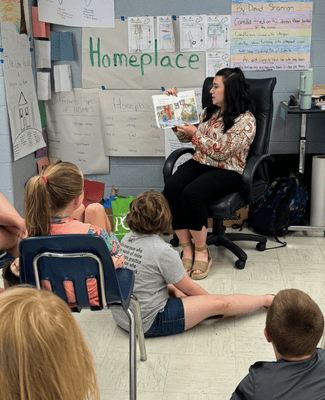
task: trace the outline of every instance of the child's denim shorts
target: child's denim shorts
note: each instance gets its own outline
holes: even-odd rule
[[[184,331],[185,327],[185,320],[183,303],[180,298],[167,299],[168,300],[164,309],[159,312],[158,313],[152,325],[149,330],[145,333],[145,337],[165,336],[180,333]]]

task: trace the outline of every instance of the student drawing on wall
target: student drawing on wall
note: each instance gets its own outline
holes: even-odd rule
[[[190,31],[188,32],[187,32],[185,36],[185,40],[189,43],[189,48],[193,48],[193,45],[197,42],[193,41],[193,36],[191,31]]]
[[[136,52],[141,52],[141,41],[143,37],[142,34],[142,25],[140,24],[136,24],[134,30],[134,35],[136,47]]]
[[[16,106],[17,108],[16,95],[15,97],[14,95],[9,98],[8,107],[12,115],[12,117],[10,121],[13,123],[13,127],[12,127],[14,132],[18,132],[18,130],[16,120]]]
[[[19,98],[18,106],[19,110],[20,128],[21,132],[30,127],[30,117],[29,104],[26,99],[23,93],[22,91]]]

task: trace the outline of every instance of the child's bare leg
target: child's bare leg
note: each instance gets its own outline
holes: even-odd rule
[[[269,307],[275,297],[272,295],[254,295],[233,294],[229,295],[211,295],[189,296],[182,298],[184,307],[185,321],[185,331],[193,327],[202,321],[212,316],[219,315],[236,315],[259,309],[262,307]]]
[[[5,250],[9,253],[13,254],[15,256],[13,257],[18,257],[18,249],[19,239],[17,236],[10,232],[4,227],[0,227],[0,248],[1,250]]]
[[[13,214],[19,216],[19,214],[6,197],[1,193],[0,194],[0,211],[3,213],[9,214]]]
[[[18,250],[19,238],[14,234],[10,232],[4,227],[0,226],[0,249],[5,250],[12,254],[16,257],[18,257]],[[0,193],[0,212],[6,214],[10,214],[19,216],[19,214],[16,210],[12,205],[2,193]]]
[[[111,225],[107,215],[103,206],[99,203],[94,203],[88,205],[85,210],[85,215],[84,220],[83,222],[92,224],[100,227],[110,234],[112,231]]]

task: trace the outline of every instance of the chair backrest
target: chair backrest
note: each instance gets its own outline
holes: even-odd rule
[[[249,157],[255,154],[266,154],[268,150],[273,116],[273,92],[276,82],[275,76],[270,78],[256,79],[247,78],[246,80],[250,86],[251,97],[254,102],[255,108],[254,116],[255,115],[257,125],[255,138],[250,148]],[[212,98],[210,92],[213,85],[213,81],[214,77],[207,77],[203,83],[202,98],[202,104],[203,108],[207,107],[212,104]]]
[[[75,311],[79,311],[83,308],[100,309],[113,304],[119,305],[126,311],[129,307],[134,281],[133,271],[123,268],[123,273],[130,279],[125,279],[128,283],[128,290],[122,290],[119,283],[118,272],[115,268],[107,246],[104,240],[100,237],[88,235],[74,235],[63,235],[28,238],[21,240],[19,247],[19,254],[20,282],[37,286],[36,272],[33,268],[33,264],[37,266],[40,281],[49,281],[53,292],[68,303],[63,281],[69,281],[73,283],[77,306]],[[89,301],[86,280],[96,278],[99,301],[99,306],[90,306]]]

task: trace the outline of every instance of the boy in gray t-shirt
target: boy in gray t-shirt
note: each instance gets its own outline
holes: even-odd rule
[[[187,275],[177,251],[164,241],[159,234],[169,231],[171,224],[171,215],[167,201],[160,193],[152,190],[143,193],[136,197],[130,205],[130,211],[126,218],[126,222],[131,230],[121,241],[121,251],[125,258],[125,267],[131,269],[135,274],[134,294],[139,300],[145,336],[159,336],[175,334],[191,328],[207,318],[216,315],[234,315],[254,310],[264,306],[266,309],[271,304],[274,296],[270,295],[263,295],[259,296],[238,294],[220,295],[209,294]],[[127,317],[122,311],[112,310],[114,319],[121,328],[128,330],[129,324]]]
[[[315,302],[305,293],[296,289],[287,289],[279,292],[275,297],[273,302],[268,311],[264,333],[268,342],[272,343],[277,360],[276,362],[257,362],[249,368],[249,374],[240,382],[230,400],[318,400],[325,399],[325,350],[316,347],[323,333],[324,327],[324,319],[321,311]]]

